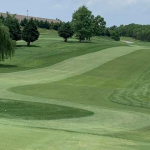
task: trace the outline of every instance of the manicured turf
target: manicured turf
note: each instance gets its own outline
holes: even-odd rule
[[[47,104],[32,102],[27,102],[11,100],[7,100],[1,99],[0,102],[0,117],[5,118],[16,119],[35,120],[47,120],[60,119],[73,118],[84,117],[89,116],[94,114],[94,113],[80,109],[73,108],[56,105]]]
[[[46,36],[45,31],[41,31],[42,33],[40,41],[34,44],[43,47],[31,47],[31,49],[26,47],[18,47],[17,53],[21,56],[25,55],[28,64],[25,64],[25,58],[21,59],[17,56],[10,61],[8,59],[5,63],[10,65],[17,64],[19,73],[16,66],[9,69],[2,67],[0,77],[0,141],[0,149],[5,150],[63,150],[124,150],[149,150],[150,146],[150,110],[148,106],[149,102],[149,87],[150,49],[146,46],[149,43],[130,46],[120,42],[115,42],[106,38],[94,38],[92,43],[76,43],[75,39],[71,39],[69,44],[61,43],[61,39],[54,33],[52,38],[50,31]],[[38,55],[40,62],[36,64],[33,63]],[[44,46],[46,51],[50,50],[47,55],[44,51]],[[29,58],[29,51],[34,55]],[[26,49],[24,54],[21,52]],[[23,44],[21,41],[19,44]]]
[[[110,39],[106,38],[99,38],[95,37],[92,43],[86,43],[88,42],[80,43],[74,39],[70,39],[68,43],[64,43],[62,38],[58,37],[56,31],[48,31],[47,35],[45,32],[47,31],[41,30],[41,32],[46,34],[41,34],[41,35],[38,41],[35,42],[31,44],[31,47],[27,47],[25,42],[24,41],[20,41],[18,42],[15,56],[10,60],[5,60],[5,62],[1,62],[0,67],[0,73],[19,71],[32,69],[50,66],[57,63],[70,58],[90,53],[102,50],[107,48],[121,46],[127,45],[119,42],[115,42]]]

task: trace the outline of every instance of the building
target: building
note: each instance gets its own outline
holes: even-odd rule
[[[53,19],[42,18],[38,17],[28,16],[29,17],[22,15],[16,15],[15,18],[18,19],[19,23],[20,22],[25,18],[30,19],[31,18],[41,21],[46,21],[47,20],[50,24],[51,22],[56,23],[60,22],[61,21]],[[0,15],[4,16],[5,18],[7,14],[8,13],[1,13],[0,11]]]

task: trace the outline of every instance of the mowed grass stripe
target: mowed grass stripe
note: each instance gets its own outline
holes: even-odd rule
[[[11,83],[18,85],[21,84],[21,85],[38,83],[51,82],[57,81],[74,76],[79,75],[94,69],[104,64],[117,58],[131,53],[138,50],[142,49],[144,47],[137,46],[133,47],[121,47],[111,48],[101,51],[80,56],[66,60],[60,63],[58,63],[52,66],[38,69],[34,69],[26,71],[11,73],[4,74],[0,74],[0,81],[1,83],[5,82],[6,85],[6,81],[9,82],[9,86],[11,87],[12,86]]]

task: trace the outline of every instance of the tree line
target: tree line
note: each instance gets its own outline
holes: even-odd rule
[[[14,54],[15,46],[15,41],[22,40],[26,41],[28,46],[30,46],[30,43],[35,41],[39,39],[40,34],[37,27],[49,29],[53,29],[58,31],[59,36],[64,38],[64,42],[67,42],[68,38],[70,38],[73,36],[81,42],[85,40],[90,41],[92,37],[97,36],[108,36],[117,41],[121,40],[120,39],[119,35],[117,30],[113,30],[108,28],[106,28],[106,23],[104,19],[104,18],[99,15],[95,17],[92,13],[86,6],[81,6],[78,10],[74,12],[72,17],[72,21],[67,23],[63,22],[53,23],[54,22],[49,23],[48,21],[39,21],[35,19],[32,18],[28,20],[29,19],[24,18],[19,24],[19,22],[15,17],[15,15],[10,15],[8,12],[6,17],[0,16],[0,60],[4,60],[5,57],[10,57]]]
[[[22,31],[21,28],[21,27],[18,20],[15,17],[15,15],[10,15],[8,12],[7,15],[5,18],[1,15],[0,19],[2,24],[8,28],[9,34],[11,39],[15,41],[22,40],[26,41],[28,46],[30,46],[30,43],[36,41],[39,37],[40,34],[34,20],[31,18],[29,21],[28,19],[23,29]]]
[[[150,42],[150,25],[144,25],[134,24],[130,24],[128,25],[122,25],[115,29],[118,31],[118,32],[120,36],[130,37],[134,38],[138,40]]]
[[[99,15],[95,17],[92,13],[86,6],[81,6],[83,7],[79,7],[79,9],[73,13],[72,20],[71,22],[63,23],[62,24],[58,30],[58,32],[59,36],[63,37],[65,42],[67,42],[67,39],[72,37],[74,35],[79,41],[80,42],[87,40],[90,41],[92,37],[97,36],[108,36],[117,41],[120,41],[120,37],[119,36],[118,31],[114,30],[113,31],[108,28],[106,28],[106,23],[104,19],[104,18]]]
[[[48,29],[53,29],[57,31],[58,31],[59,27],[61,26],[62,22],[61,20],[57,20],[59,21],[55,23],[52,21],[53,22],[49,22],[46,20],[47,21],[40,20],[40,21],[36,19],[33,19],[35,24],[36,24],[36,26],[40,28],[44,28],[50,30]],[[25,17],[20,23],[20,25],[24,27],[27,23],[28,21],[27,17],[26,19]]]

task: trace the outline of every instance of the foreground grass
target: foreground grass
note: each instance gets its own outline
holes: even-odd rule
[[[30,48],[24,47],[19,41],[18,54],[26,58],[21,59],[17,55],[13,60],[4,62],[10,65],[10,69],[6,69],[6,65],[1,66],[0,84],[0,149],[5,150],[63,150],[61,149],[70,150],[130,150],[149,150],[150,146],[150,134],[149,130],[150,118],[150,109],[143,106],[149,103],[149,68],[150,61],[149,57],[150,53],[149,47],[144,46],[122,46],[126,44],[119,42],[115,42],[106,38],[94,38],[92,43],[76,43],[76,39],[71,39],[69,43],[61,43],[62,39],[58,38],[56,34],[52,37],[44,31],[40,31],[45,33],[40,36],[40,40],[36,43],[39,47],[35,46]],[[136,101],[144,101],[143,105],[138,106]],[[128,105],[129,99],[133,105]],[[39,62],[33,63],[38,58]],[[29,51],[32,53],[29,58]],[[11,65],[17,65],[18,67]],[[41,67],[49,66],[45,68]],[[21,70],[27,70],[22,72]]]

